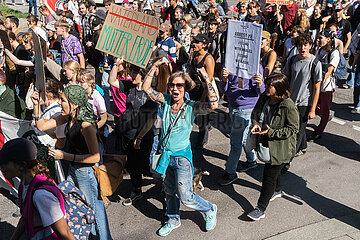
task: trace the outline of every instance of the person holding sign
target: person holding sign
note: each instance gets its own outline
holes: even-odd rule
[[[209,102],[191,101],[185,99],[185,91],[189,91],[194,87],[194,83],[188,74],[183,72],[177,72],[171,75],[168,85],[170,90],[170,94],[161,93],[154,90],[151,86],[151,78],[147,78],[143,85],[143,90],[151,100],[161,105],[163,110],[162,125],[162,130],[160,140],[160,148],[163,152],[159,160],[155,171],[165,177],[164,182],[166,197],[166,209],[168,220],[163,227],[159,229],[158,234],[161,236],[167,236],[173,230],[180,227],[180,200],[184,205],[206,214],[206,230],[210,231],[214,229],[216,225],[217,206],[205,200],[193,192],[192,180],[193,174],[192,153],[190,141],[190,136],[196,116],[209,113],[218,107],[218,92],[215,84],[211,83],[205,69],[201,68],[198,72],[204,77],[207,90]]]
[[[242,78],[230,73],[226,68],[223,68],[222,80],[219,84],[220,91],[224,93],[227,97],[229,102],[229,112],[232,119],[232,126],[230,136],[231,149],[226,164],[225,173],[218,182],[220,185],[225,186],[232,183],[238,179],[236,173],[237,169],[240,171],[246,171],[257,166],[255,153],[252,151],[246,153],[247,162],[239,162],[239,159],[247,138],[251,124],[250,117],[254,107],[261,93],[266,89],[264,88],[263,69],[259,63],[259,74],[256,74],[253,78],[249,79]]]

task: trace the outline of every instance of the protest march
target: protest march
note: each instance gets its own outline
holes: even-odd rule
[[[242,173],[248,173],[257,168],[260,173],[260,185],[253,188],[256,200],[246,200],[247,206],[242,206],[244,214],[236,220],[261,223],[265,217],[273,217],[269,210],[275,199],[282,200],[286,195],[281,177],[291,173],[298,163],[311,156],[308,143],[331,142],[327,130],[340,105],[334,101],[339,89],[348,91],[353,101],[346,108],[352,122],[359,121],[360,107],[360,0],[240,0],[234,3],[226,0],[80,0],[29,0],[18,3],[13,0],[0,5],[0,119],[0,193],[13,201],[17,211],[9,214],[19,222],[11,231],[11,239],[116,239],[108,210],[117,202],[125,208],[139,207],[149,185],[159,186],[150,194],[162,203],[160,227],[151,231],[153,235],[163,237],[176,232],[189,232],[188,225],[181,227],[181,221],[197,211],[196,219],[200,218],[201,230],[211,239],[224,222],[219,222],[219,216],[226,215],[227,206],[202,193],[204,189],[209,192],[219,190],[226,192],[242,179]],[[209,142],[219,141],[210,130],[217,128],[225,137],[229,151],[225,155],[210,147]],[[212,169],[205,169],[198,154],[207,154],[224,160],[223,164]],[[5,12],[5,6],[29,5],[26,20]],[[154,209],[144,207],[141,217],[144,222]],[[240,231],[223,239],[251,239],[240,235]],[[209,187],[203,177],[216,183],[217,188]],[[120,191],[126,192],[125,197],[115,200]],[[283,205],[281,211],[292,212]],[[181,210],[184,206],[192,212]],[[337,120],[341,126],[346,122]]]

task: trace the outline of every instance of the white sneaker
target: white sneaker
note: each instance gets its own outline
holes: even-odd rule
[[[356,114],[360,114],[360,108],[358,107],[353,109],[352,108],[351,113]]]

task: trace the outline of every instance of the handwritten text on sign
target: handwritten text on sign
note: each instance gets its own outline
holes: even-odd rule
[[[144,68],[147,64],[151,55],[152,48],[155,44],[156,39],[158,35],[159,19],[153,16],[135,11],[112,4],[106,19],[98,41],[96,48],[101,51],[114,56],[120,57],[124,56],[124,60],[140,67]]]
[[[227,38],[226,49],[233,49],[233,51],[226,51],[225,64],[226,67],[231,74],[244,78],[249,79],[258,73],[259,67],[260,57],[260,53],[262,34],[262,25],[260,24],[253,23],[241,21],[229,20]]]

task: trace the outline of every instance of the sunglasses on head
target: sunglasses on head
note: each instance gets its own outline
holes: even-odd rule
[[[169,87],[172,88],[174,88],[175,85],[177,89],[183,88],[185,85],[185,83],[179,83],[173,84],[175,83],[169,83]]]

